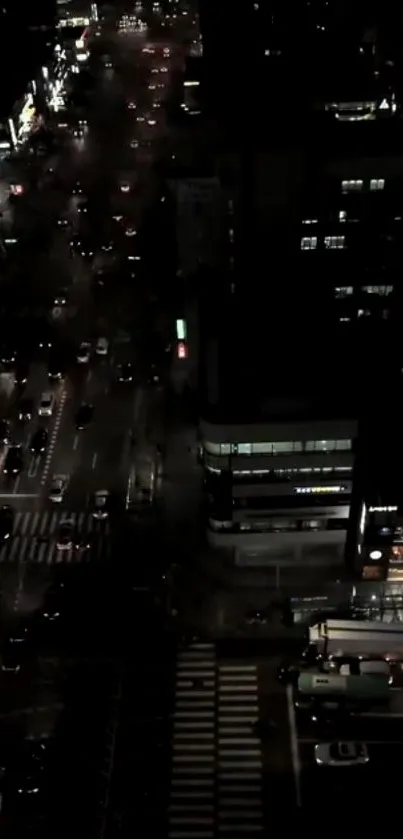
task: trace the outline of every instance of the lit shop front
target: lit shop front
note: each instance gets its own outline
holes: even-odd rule
[[[358,551],[362,565],[362,575],[363,579],[382,580],[393,582],[403,582],[403,515],[398,505],[387,505],[371,506],[363,503],[359,528],[361,541],[358,546]]]
[[[42,123],[42,117],[38,115],[34,100],[33,92],[29,92],[24,96],[22,100],[15,105],[13,112],[8,121],[9,134],[11,147],[14,149],[23,144],[31,133],[39,128]]]

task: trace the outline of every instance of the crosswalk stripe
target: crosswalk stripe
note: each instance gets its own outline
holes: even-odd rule
[[[175,702],[172,743],[171,770],[172,775],[170,800],[168,808],[168,818],[169,824],[168,835],[169,839],[202,839],[214,836],[216,748],[216,670],[215,647],[212,643],[194,642],[187,649],[178,651],[176,666]]]
[[[102,559],[107,557],[109,550],[109,542],[105,537],[109,536],[110,528],[107,522],[99,529],[95,527],[92,515],[85,513],[70,513],[63,510],[16,512],[14,518],[13,531],[9,539],[0,545],[0,563],[16,562],[41,564],[84,563]],[[57,546],[57,536],[60,524],[64,520],[71,521],[75,528],[75,532],[87,536],[95,531],[103,535],[93,546],[91,551],[58,551]]]

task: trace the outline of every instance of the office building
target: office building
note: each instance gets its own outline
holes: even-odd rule
[[[398,393],[403,363],[400,338],[403,190],[401,63],[396,33],[402,24],[377,7],[332,2],[303,4],[293,13],[281,3],[240,3],[232,18],[225,6],[213,14],[201,0],[200,19],[203,42],[205,112],[214,117],[222,137],[219,171],[225,171],[228,201],[228,236],[232,246],[232,281],[205,283],[200,311],[200,341],[201,433],[208,502],[208,539],[212,545],[230,548],[240,564],[268,564],[286,568],[290,580],[318,573],[362,574],[362,561],[357,561],[360,506],[394,506],[392,500],[377,502],[361,467],[382,450],[382,440],[369,421],[379,403],[379,389]]]

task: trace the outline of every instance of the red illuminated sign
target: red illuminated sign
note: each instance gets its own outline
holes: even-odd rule
[[[185,343],[181,342],[179,342],[177,346],[177,354],[179,359],[186,359],[187,357],[187,347]]]

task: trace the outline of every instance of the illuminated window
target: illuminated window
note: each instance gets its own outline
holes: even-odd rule
[[[301,240],[301,249],[304,250],[312,250],[317,248],[317,246],[318,240],[316,236],[311,236],[313,237],[303,237]]]
[[[305,219],[301,222],[304,224],[316,224],[318,223],[318,219],[308,218],[310,219]]]
[[[335,287],[334,289],[335,297],[338,298],[345,298],[353,294],[354,289],[352,289],[354,288],[350,286],[348,287]]]
[[[318,452],[331,452],[343,450],[351,450],[352,444],[351,439],[344,439],[340,440],[324,440],[320,441],[314,440],[305,442],[305,451]]]
[[[362,291],[368,294],[376,295],[381,296],[387,296],[393,292],[393,285],[384,285],[382,286],[366,286],[362,287]]]
[[[338,218],[340,222],[345,222],[347,219],[347,215],[346,211],[339,211]]]
[[[324,240],[325,248],[328,249],[344,249],[345,245],[345,236],[326,236]]]
[[[379,191],[384,189],[385,184],[385,180],[383,179],[371,179],[370,182],[370,191]]]
[[[361,190],[363,186],[363,180],[359,179],[360,180],[343,180],[341,186],[343,193],[353,192],[357,192]]]

